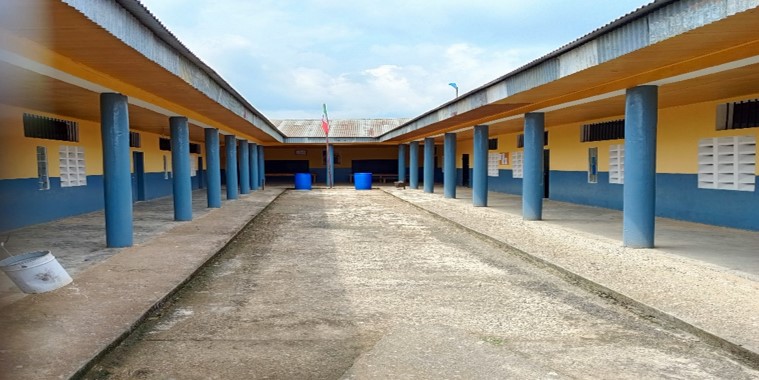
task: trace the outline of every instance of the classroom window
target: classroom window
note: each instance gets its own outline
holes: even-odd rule
[[[498,148],[498,138],[488,139],[488,150],[497,150]]]
[[[200,144],[196,143],[190,143],[189,146],[189,152],[192,154],[200,154],[201,152],[201,148]]]
[[[609,140],[624,139],[625,135],[624,130],[625,120],[623,119],[610,121],[583,125],[581,131],[581,136],[580,141],[585,142],[602,141]]]
[[[23,120],[24,136],[27,137],[74,142],[79,142],[79,136],[78,125],[76,122],[46,117],[32,114],[24,113]]]
[[[736,136],[732,137],[710,138],[700,140],[698,150],[698,188],[711,189],[746,191],[754,191],[756,179],[756,140],[754,136]]]
[[[588,183],[598,183],[598,147],[588,148]]]
[[[170,172],[168,166],[168,160],[166,155],[164,155],[163,158],[163,169],[164,179],[168,180],[170,177]]]
[[[48,161],[47,148],[43,146],[37,146],[36,152],[37,162],[39,190],[50,190],[50,184],[48,172]]]
[[[741,129],[759,127],[759,99],[754,99],[738,102],[720,104],[717,108],[717,119],[716,130],[722,130]]]

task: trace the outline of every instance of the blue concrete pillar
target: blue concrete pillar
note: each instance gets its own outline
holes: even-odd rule
[[[204,130],[205,136],[206,157],[207,175],[207,202],[208,208],[221,208],[221,175],[219,137],[219,131],[216,129],[208,128]]]
[[[544,177],[544,168],[543,164],[544,150],[544,113],[527,113],[525,116],[524,139],[523,184],[522,188],[523,214],[523,220],[542,220],[542,204],[544,193],[543,181]]]
[[[101,127],[103,158],[103,170],[105,213],[106,243],[108,248],[128,247],[133,244],[133,219],[129,135],[129,121],[127,96],[115,93],[102,93],[100,97]]]
[[[623,201],[623,246],[635,248],[654,248],[655,216],[656,137],[657,132],[658,90],[657,86],[640,86],[626,90],[625,128],[625,143]]]
[[[473,152],[474,167],[473,170],[473,206],[478,207],[486,207],[488,198],[488,139],[489,129],[487,125],[478,125],[474,127]]]
[[[238,145],[239,180],[240,192],[242,194],[250,194],[250,183],[249,154],[249,149],[247,140],[239,140]]]
[[[227,200],[233,200],[238,198],[238,177],[237,154],[237,141],[235,135],[225,135],[226,161],[226,186]]]
[[[258,148],[258,152],[259,178],[259,188],[264,189],[265,185],[265,165],[264,150],[264,146],[259,144]]]
[[[192,191],[190,161],[189,144],[189,129],[187,117],[169,117],[171,139],[170,139],[172,162],[173,182],[173,194],[174,220],[179,221],[188,221],[192,220]]]
[[[415,141],[410,143],[409,148],[409,184],[411,189],[418,189],[419,175],[419,141]]]
[[[330,189],[334,186],[335,178],[334,161],[335,163],[334,156],[334,146],[329,144],[327,154],[327,160],[328,164],[327,166],[328,170],[327,177],[327,185]]]
[[[456,133],[445,133],[444,138],[444,162],[443,166],[444,168],[444,198],[456,198],[456,183],[457,179],[456,160]]]
[[[405,182],[406,178],[405,172],[406,170],[406,145],[401,143],[398,147],[398,181],[402,181]]]
[[[250,142],[249,145],[249,167],[250,187],[252,191],[258,190],[259,186],[258,185],[258,151],[257,144]]]
[[[435,147],[434,142],[434,138],[425,138],[424,143],[424,164],[423,172],[424,192],[429,193],[434,193],[434,170],[435,166],[434,159],[434,153]]]

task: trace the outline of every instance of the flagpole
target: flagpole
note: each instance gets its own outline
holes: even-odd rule
[[[329,130],[331,129],[329,126],[329,120],[327,110],[326,103],[323,104],[324,118],[327,123],[327,127],[325,131],[326,152],[325,157],[327,173],[327,185],[330,190],[333,186],[333,174],[331,169],[333,165],[333,158],[330,154],[329,143]]]

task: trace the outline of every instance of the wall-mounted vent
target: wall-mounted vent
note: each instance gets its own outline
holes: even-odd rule
[[[169,138],[165,138],[161,137],[160,139],[159,137],[159,149],[163,151],[171,151],[171,142]]]
[[[139,148],[141,147],[141,137],[139,133],[137,132],[130,132],[129,135],[129,145],[130,147]]]
[[[517,138],[517,147],[519,148],[523,148],[524,146],[524,134],[520,134]],[[544,131],[544,146],[547,146],[548,144],[548,131]]]
[[[759,127],[759,99],[755,99],[746,101],[722,104],[717,107],[717,119],[716,130],[722,130],[739,129]]]
[[[580,142],[588,142],[622,139],[625,137],[624,130],[625,120],[623,119],[611,121],[591,124],[582,125]]]
[[[27,137],[74,142],[79,142],[79,134],[77,122],[46,117],[32,114],[24,113],[23,118],[24,136]]]

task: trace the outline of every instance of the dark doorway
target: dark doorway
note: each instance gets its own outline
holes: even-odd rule
[[[550,194],[549,190],[550,166],[550,150],[544,150],[544,155],[543,159],[544,167],[544,176],[543,180],[544,186],[544,198],[548,199]]]
[[[469,158],[469,154],[463,154],[462,157],[462,186],[466,187],[470,187],[470,173]]]
[[[133,197],[133,201],[145,201],[145,180],[144,157],[144,152],[134,151],[133,154],[133,168],[132,181]]]

